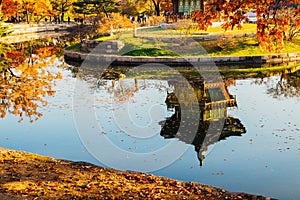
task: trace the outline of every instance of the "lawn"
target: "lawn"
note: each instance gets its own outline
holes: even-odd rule
[[[208,53],[208,55],[213,56],[246,56],[265,55],[273,53],[277,53],[275,51],[271,52],[265,51],[267,50],[262,50],[259,48],[259,44],[255,37],[251,37],[235,38],[229,37],[224,40],[220,39],[214,41],[210,41],[200,42],[199,43]],[[284,49],[280,52],[283,53],[300,52],[300,38],[299,36],[295,38],[294,37],[293,41],[286,41],[285,45],[285,49]]]
[[[270,54],[276,52],[271,52],[260,50],[257,38],[248,36],[242,37],[235,37],[238,35],[249,33],[255,33],[256,29],[256,24],[245,24],[241,30],[235,29],[224,32],[224,30],[219,27],[210,27],[206,32],[202,31],[195,31],[193,30],[188,33],[183,30],[178,30],[164,29],[157,27],[144,28],[137,31],[137,37],[133,37],[132,31],[120,33],[116,36],[110,36],[98,37],[97,40],[113,40],[117,39],[123,41],[125,47],[121,50],[120,54],[124,55],[141,56],[176,56],[176,53],[169,51],[170,47],[178,46],[179,49],[181,44],[168,43],[161,41],[164,38],[182,38],[183,43],[186,37],[188,37],[192,40],[194,36],[205,35],[217,37],[217,40],[209,40],[198,41],[198,44],[206,51],[199,53],[195,47],[195,51],[181,52],[180,56],[192,57],[197,56],[237,56],[260,55]],[[300,36],[293,38],[293,41],[286,42],[286,46],[282,53],[296,52],[300,52]],[[68,47],[67,50],[78,50],[78,45],[73,47]]]
[[[219,26],[209,27],[206,31],[202,31],[198,30],[196,25],[191,24],[184,24],[181,26],[179,26],[177,30],[171,29],[163,29],[160,27],[154,27],[143,29],[137,31],[138,35],[142,36],[157,37],[157,36],[164,37],[172,35],[173,36],[182,36],[183,34],[189,36],[210,35],[218,35],[223,34],[227,35],[232,34],[244,34],[255,33],[256,31],[256,24],[244,24],[242,29],[237,29],[236,27],[232,30],[228,30],[226,31]]]

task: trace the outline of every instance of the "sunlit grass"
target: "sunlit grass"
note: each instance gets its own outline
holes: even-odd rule
[[[109,35],[111,36],[101,36],[96,38],[96,40],[103,41],[111,40],[115,40],[118,38],[114,35]]]
[[[256,31],[257,25],[255,24],[244,24],[242,28],[240,29],[239,29],[236,27],[235,26],[233,30],[230,29],[226,31],[221,27],[220,26],[214,27],[209,27],[207,31],[204,31],[210,34],[242,34],[255,33]],[[198,31],[201,32],[205,32],[203,31]]]
[[[199,42],[199,44],[205,48],[210,56],[238,56],[259,55],[265,55],[273,53],[277,53],[275,51],[271,52],[265,50],[261,50],[259,47],[259,43],[255,37],[244,37],[242,38],[228,38],[223,41],[224,40],[207,41]],[[286,41],[285,44],[285,48],[280,52],[283,53],[300,52],[300,37],[296,37],[291,41]]]
[[[158,37],[169,37],[170,35],[175,36],[185,35],[185,34],[190,36],[207,35],[215,35],[226,34],[224,35],[231,34],[245,34],[256,33],[256,24],[244,24],[242,28],[240,29],[236,28],[235,26],[233,30],[230,29],[226,31],[221,27],[219,26],[213,27],[209,27],[206,31],[202,30],[198,30],[197,28],[191,28],[190,30],[186,30],[178,29],[180,30],[167,29],[163,29],[159,27],[156,27],[147,29],[138,30],[138,34],[143,35],[141,36]]]
[[[144,33],[148,33],[154,37],[159,38],[155,40],[147,38],[134,37],[132,31],[128,32],[124,32],[116,36],[103,36],[96,39],[99,40],[113,40],[117,39],[122,41],[126,46],[121,50],[120,55],[124,54],[129,55],[128,52],[130,52],[134,56],[173,56],[172,52],[167,52],[166,49],[170,49],[170,45],[179,45],[176,44],[160,42],[159,39],[162,36],[158,34],[162,34],[166,37],[173,37],[174,30],[163,30],[157,26],[152,28],[146,29],[141,30],[138,34],[142,32]],[[206,50],[208,56],[243,56],[264,55],[273,53],[277,52],[269,52],[265,50],[261,50],[259,47],[259,44],[256,37],[241,37],[237,38],[232,35],[226,35],[226,37],[220,37],[216,40],[206,41],[201,41],[197,42]],[[281,53],[300,52],[300,36],[293,38],[293,41],[286,41],[285,45],[285,49],[283,49]],[[196,51],[191,54],[191,52],[187,52],[186,54],[182,53],[181,56],[191,56],[189,57],[198,56],[203,56],[203,52],[201,53]],[[257,25],[253,24],[245,24],[244,31],[247,29],[255,29]],[[68,47],[67,46],[67,50],[79,50],[79,44],[78,44]],[[208,30],[213,32],[221,31],[221,27],[212,27]],[[241,33],[240,30],[232,30],[236,33]]]

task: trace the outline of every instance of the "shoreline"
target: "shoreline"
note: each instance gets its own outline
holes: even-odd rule
[[[69,50],[64,49],[64,57],[66,61],[81,62],[87,61],[88,62],[102,62],[114,65],[137,65],[154,63],[155,64],[165,64],[169,66],[197,65],[202,65],[206,66],[213,65],[241,65],[245,64],[266,65],[278,65],[287,63],[288,64],[295,64],[300,61],[300,52],[290,53],[271,54],[267,55],[255,56],[210,56],[188,57],[182,57],[162,56],[158,57],[140,56],[128,56],[116,55],[102,54],[88,53]]]
[[[232,192],[219,188],[200,183],[190,182],[184,182],[167,178],[139,172],[123,171],[105,168],[84,162],[76,162],[65,160],[56,159],[31,153],[3,148],[0,147],[0,165],[1,169],[0,184],[0,199],[37,199],[41,198],[46,199],[91,199],[162,199],[236,199],[269,200],[273,198],[240,192]]]

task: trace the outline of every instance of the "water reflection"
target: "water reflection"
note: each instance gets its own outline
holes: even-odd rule
[[[56,60],[55,52],[59,52],[57,48],[47,46],[38,48],[30,47],[19,50],[12,50],[8,52],[1,58],[6,64],[6,66],[2,67],[0,71],[0,114],[2,119],[9,113],[19,117],[19,121],[22,121],[26,117],[32,122],[38,119],[43,115],[38,108],[41,106],[46,106],[48,101],[44,100],[46,96],[53,96],[55,92],[52,87],[56,79],[61,79],[61,73],[56,71],[51,70],[49,66],[54,64]]]
[[[230,93],[236,95],[237,107],[227,106],[225,111],[220,109],[218,113],[213,109],[204,109],[197,113],[207,120],[194,122],[199,124],[197,138],[189,143],[194,145],[172,165],[155,172],[156,175],[164,176],[186,181],[196,181],[235,191],[240,191],[274,197],[280,199],[299,199],[299,132],[299,97],[293,96],[285,99],[284,95],[275,98],[265,92],[271,88],[275,88],[280,78],[281,74],[275,76],[259,78],[241,79],[224,86]],[[18,124],[8,116],[2,120],[1,129],[1,146],[14,149],[19,149],[59,158],[91,162],[98,165],[105,166],[90,155],[82,144],[74,127],[74,114],[72,109],[72,100],[74,81],[68,71],[64,71],[64,79],[57,84],[57,93],[54,98],[48,98],[49,105],[42,118],[32,126],[27,123]],[[114,88],[119,88],[121,81],[123,89],[130,89],[135,92],[135,78],[138,83],[138,90],[133,97],[127,97],[132,103],[130,108],[137,108],[132,116],[135,121],[141,125],[147,125],[148,119],[145,112],[146,102],[155,103],[162,106],[164,112],[156,122],[158,126],[158,135],[150,141],[138,140],[128,136],[112,123],[114,117],[108,114],[111,108],[104,98],[120,104],[121,102],[114,99],[113,80],[100,82],[94,79],[93,85],[100,84],[95,93],[95,110],[99,120],[99,124],[103,126],[103,132],[97,132],[97,136],[105,134],[110,137],[111,141],[128,152],[148,152],[152,149],[156,150],[172,140],[163,138],[160,133],[163,127],[176,129],[176,125],[167,127],[167,122],[181,123],[175,115],[175,107],[168,111],[164,102],[167,96],[167,92],[171,93],[175,91],[175,85],[160,79],[155,75],[151,81],[136,76],[131,79],[115,80]],[[247,128],[247,133],[240,137],[232,137],[225,141],[218,142],[212,153],[206,156],[204,166],[200,168],[198,159],[195,153],[196,146],[203,147],[202,138],[204,134],[200,134],[209,126],[214,123],[219,127],[217,116],[224,116],[226,124],[219,139],[226,138],[226,130],[231,135],[237,129]],[[299,88],[299,74],[285,74],[282,81],[287,82],[295,89]],[[114,157],[112,152],[103,147],[101,151],[122,165],[124,171],[130,168],[125,165],[129,158],[125,157],[121,159]],[[90,80],[89,75],[99,79],[97,73],[93,72],[83,79]],[[138,167],[143,164],[137,162],[131,162]],[[171,91],[167,85],[174,86]],[[160,92],[152,92],[158,88]],[[145,165],[149,165],[152,163],[147,161]],[[175,133],[172,129],[168,134]],[[130,79],[128,73],[123,73]],[[164,154],[168,157],[174,154]],[[161,127],[164,120],[166,125]],[[183,141],[183,137],[177,137]],[[122,93],[124,98],[126,93]],[[237,130],[238,135],[241,131]]]
[[[187,92],[186,85],[174,78],[170,79],[171,75],[167,73],[165,78],[162,74],[157,77],[157,68],[152,71],[147,69],[147,73],[154,73],[154,75],[149,74],[145,75],[145,72],[139,71],[140,74],[128,73],[132,68],[121,67],[119,68],[110,68],[101,74],[97,73],[94,69],[86,68],[83,74],[84,79],[88,79],[91,77],[98,78],[97,87],[101,87],[109,82],[101,82],[100,79],[110,80],[111,85],[105,88],[113,97],[115,102],[124,103],[134,96],[141,89],[139,84],[143,79],[142,73],[146,79],[151,79],[158,82],[162,80],[167,82],[165,102],[168,109],[172,111],[172,115],[159,122],[161,127],[160,134],[165,139],[176,138],[188,144],[192,144],[197,154],[200,166],[202,166],[209,146],[214,144],[218,141],[223,140],[231,136],[241,136],[246,133],[246,129],[239,118],[228,115],[228,107],[237,107],[237,102],[235,97],[228,92],[228,88],[236,84],[235,79],[228,79],[223,82],[204,82],[200,76],[193,76],[191,71],[181,70],[186,73],[179,74],[187,79],[197,98],[199,106],[199,110],[187,110],[191,113],[190,116],[194,116],[198,119],[200,115],[200,120],[185,122],[181,117],[183,109],[192,108],[191,104],[192,100],[189,100],[191,94]],[[298,72],[294,70],[292,71],[271,73],[260,79],[253,79],[258,84],[268,83],[269,89],[266,91],[270,94],[277,90],[275,97],[279,95],[278,88],[293,96],[299,93],[297,91],[299,79]],[[179,131],[180,126],[196,127],[196,135],[191,134],[187,131]],[[281,75],[280,79],[277,83],[274,89],[272,84],[269,84],[268,77],[272,77],[275,75]],[[127,78],[132,79],[130,86],[123,85],[122,81]],[[185,96],[185,102],[179,102],[176,95]],[[208,134],[209,127],[216,131],[212,134]],[[78,71],[76,71],[75,75],[78,75]],[[283,90],[284,86],[287,89]]]
[[[197,157],[201,166],[202,166],[209,146],[219,141],[231,136],[240,136],[247,131],[239,119],[232,117],[228,115],[228,107],[233,107],[237,106],[236,100],[234,96],[230,95],[227,88],[231,85],[235,85],[235,80],[228,80],[224,82],[216,82],[212,80],[206,83],[200,76],[192,77],[188,74],[181,74],[178,76],[184,76],[188,83],[179,80],[174,74],[159,78],[151,73],[157,73],[157,69],[151,72],[151,69],[147,69],[146,79],[141,78],[141,74],[146,74],[139,69],[139,74],[134,75],[127,73],[126,67],[122,71],[115,69],[109,69],[101,74],[97,74],[93,69],[84,69],[85,78],[89,77],[99,78],[97,82],[97,88],[106,88],[106,91],[113,96],[115,103],[121,104],[133,98],[147,84],[139,84],[146,80],[152,80],[156,82],[158,90],[161,90],[160,82],[163,81],[167,83],[167,87],[162,88],[165,92],[165,103],[169,111],[174,113],[170,116],[159,122],[160,128],[159,133],[165,139],[176,138],[183,142],[193,145],[197,153]],[[188,113],[188,117],[182,118],[182,112]],[[196,95],[197,106],[192,104]],[[128,74],[130,75],[126,83],[125,78]],[[147,101],[148,97],[144,97],[143,101]],[[187,90],[188,86],[192,90]],[[104,79],[109,81],[100,81]],[[180,101],[177,99],[180,95]],[[104,102],[102,97],[101,102]],[[142,109],[147,112],[147,109]]]
[[[297,72],[286,74],[282,73],[280,76],[280,78],[274,86],[269,88],[267,92],[275,98],[284,97],[290,97],[299,96],[300,94],[300,71],[295,71]]]
[[[165,101],[168,109],[174,109],[174,113],[172,116],[161,122],[162,128],[160,134],[162,136],[166,139],[175,137],[186,143],[194,145],[200,164],[202,167],[209,144],[211,145],[220,140],[223,140],[231,136],[240,136],[247,132],[240,120],[229,116],[227,112],[228,107],[236,106],[236,99],[228,92],[227,88],[230,84],[234,84],[236,81],[227,81],[223,83],[214,82],[210,83],[206,83],[198,80],[193,82],[194,88],[199,104],[200,121],[199,119],[197,132],[191,143],[190,134],[185,132],[179,132],[179,128],[181,123],[181,106],[174,92],[168,93]],[[174,86],[177,94],[180,94],[182,90],[180,83],[176,82],[168,83]],[[215,133],[211,134],[208,134],[208,128],[212,126]],[[214,95],[214,100],[210,97]],[[225,122],[226,123],[221,119],[225,118]],[[218,128],[223,126],[223,129]]]

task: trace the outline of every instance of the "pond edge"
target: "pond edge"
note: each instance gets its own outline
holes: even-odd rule
[[[141,56],[124,56],[120,55],[100,54],[80,52],[64,49],[64,56],[65,60],[70,61],[81,62],[86,61],[109,62],[115,65],[135,65],[155,63],[165,64],[169,66],[183,66],[189,64],[198,64],[209,65],[213,64],[220,65],[246,64],[266,64],[275,65],[287,63],[291,64],[295,64],[300,61],[300,52],[286,53],[273,54],[257,56],[210,56],[188,57],[181,57],[161,56],[157,57]]]

